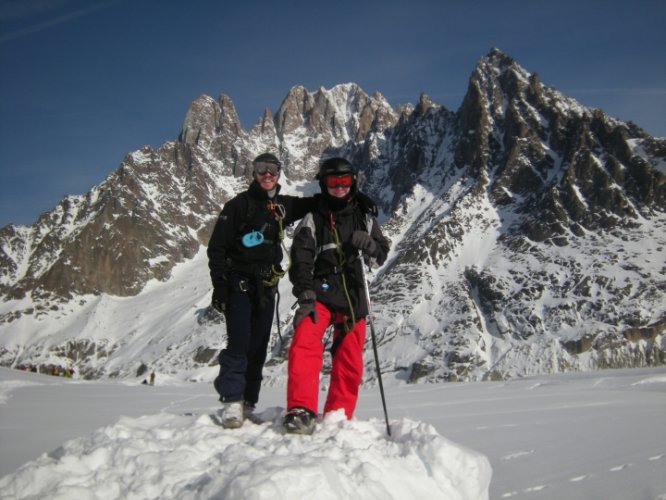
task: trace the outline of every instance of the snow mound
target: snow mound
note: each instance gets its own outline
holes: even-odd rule
[[[164,413],[136,418],[121,418],[115,425],[99,429],[90,436],[69,441],[54,451],[26,464],[14,473],[0,479],[0,498],[92,498],[265,499],[290,498],[347,499],[487,499],[492,467],[485,456],[455,444],[442,437],[431,425],[406,419],[391,422],[392,437],[387,437],[384,420],[347,421],[341,411],[331,414],[318,424],[313,436],[285,435],[280,427],[283,409],[273,406],[260,415],[264,423],[257,424],[246,421],[240,429],[226,430],[214,424],[209,415],[181,416]]]

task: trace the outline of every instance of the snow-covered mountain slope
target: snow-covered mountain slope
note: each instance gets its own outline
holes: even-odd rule
[[[0,364],[73,365],[86,377],[130,377],[145,366],[197,380],[213,378],[216,352],[224,344],[223,324],[208,311],[210,288],[204,248],[221,205],[247,185],[249,160],[266,149],[277,153],[286,165],[281,182],[286,193],[310,193],[317,189],[312,180],[322,156],[344,155],[360,167],[365,189],[382,208],[381,221],[393,244],[388,262],[372,276],[373,308],[384,373],[403,381],[497,379],[545,372],[653,365],[665,363],[666,287],[666,183],[660,169],[666,158],[666,141],[652,138],[632,123],[624,123],[586,107],[545,85],[495,48],[474,68],[462,106],[455,114],[422,95],[416,105],[394,110],[379,93],[369,96],[353,83],[313,92],[294,86],[274,116],[268,110],[251,131],[244,132],[229,97],[196,99],[188,111],[178,140],[130,154],[109,178],[84,196],[69,197],[30,227],[7,226],[0,231]],[[289,283],[282,280],[280,312],[282,343],[275,334],[266,383],[282,384],[292,302]]]

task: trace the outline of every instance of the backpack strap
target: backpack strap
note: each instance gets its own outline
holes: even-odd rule
[[[243,234],[249,225],[251,221],[257,212],[257,208],[256,204],[251,200],[249,195],[247,191],[240,193],[245,202],[246,207],[245,214],[245,218],[239,227],[237,231],[241,234]]]

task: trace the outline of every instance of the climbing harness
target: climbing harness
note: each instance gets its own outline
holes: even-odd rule
[[[345,266],[345,259],[337,228],[334,219],[333,212],[329,212],[329,229],[335,241],[335,247],[337,255],[343,291],[350,312],[350,316],[343,316],[343,326],[345,334],[352,330],[356,322],[353,305],[349,293],[345,274],[344,270]]]

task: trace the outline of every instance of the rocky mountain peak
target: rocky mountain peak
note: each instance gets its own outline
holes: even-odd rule
[[[303,86],[296,86],[291,89],[283,100],[275,116],[275,121],[276,129],[280,137],[284,138],[285,134],[290,134],[305,124],[305,114],[313,108],[314,104],[314,100],[311,94]]]
[[[316,92],[310,92],[302,86],[293,87],[282,102],[275,116],[275,126],[279,141],[299,144],[285,155],[287,169],[296,180],[311,176],[305,160],[315,158],[319,159],[325,151],[342,150],[349,144],[362,141],[371,133],[382,133],[396,123],[397,115],[381,94],[376,93],[370,98],[358,85],[349,83],[338,85],[329,90],[321,87]]]
[[[493,49],[477,66],[471,76],[467,94],[459,111],[459,125],[462,135],[456,151],[457,164],[468,165],[474,175],[484,172],[488,178],[493,178],[490,188],[492,199],[500,205],[519,204],[521,212],[539,215],[524,221],[522,229],[530,238],[540,241],[552,238],[561,243],[567,241],[567,234],[581,234],[582,229],[595,230],[629,224],[637,215],[636,207],[644,206],[645,201],[659,199],[664,195],[658,186],[658,172],[651,170],[633,148],[632,141],[646,136],[596,110],[587,110],[578,103],[554,90],[543,86],[537,75],[531,75],[499,50]]]
[[[488,54],[482,58],[477,66],[483,66],[495,68],[496,73],[503,73],[507,70],[513,68],[516,64],[515,60],[501,51],[501,50],[496,47],[492,47]]]
[[[237,138],[242,132],[239,118],[234,105],[230,98],[222,94],[217,101],[208,96],[203,95],[193,101],[187,111],[179,138],[180,142],[205,149],[210,148],[222,155],[228,148],[228,144]]]
[[[424,116],[431,108],[435,107],[435,105],[430,99],[426,93],[422,93],[419,98],[419,102],[415,108],[415,112],[420,116]]]
[[[262,117],[257,124],[253,129],[253,132],[261,136],[266,136],[275,137],[277,134],[275,124],[270,109],[266,107],[264,110]]]
[[[242,130],[237,112],[231,98],[223,94],[218,98],[218,102],[220,109],[220,116],[218,122],[218,126],[221,134],[238,135],[240,134]]]

